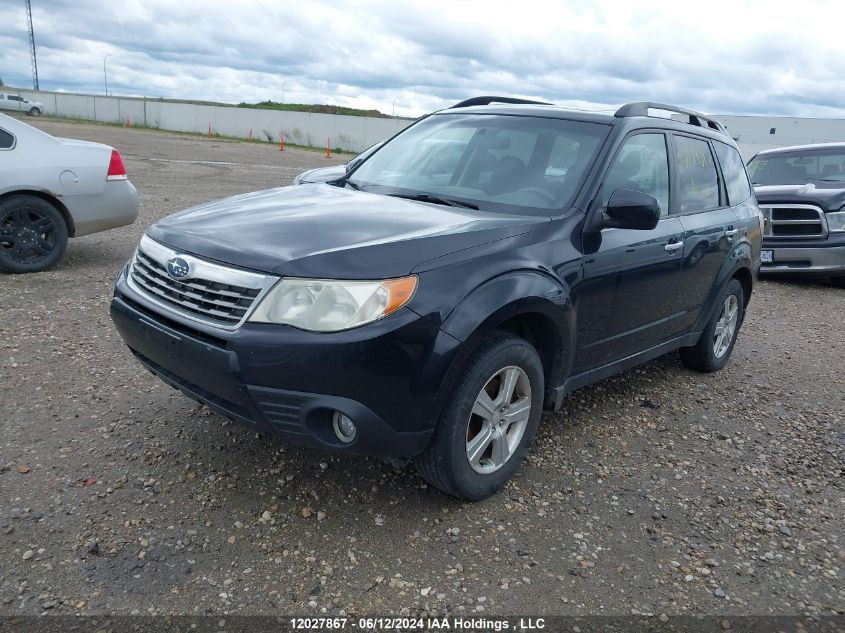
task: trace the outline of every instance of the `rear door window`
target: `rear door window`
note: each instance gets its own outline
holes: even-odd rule
[[[15,144],[15,137],[10,133],[5,130],[0,129],[0,150],[9,149],[13,148]]]
[[[735,206],[747,200],[751,195],[750,185],[742,158],[736,149],[724,143],[715,142],[714,145],[727,189],[729,205]]]
[[[699,212],[719,208],[720,204],[718,174],[709,144],[704,140],[683,136],[674,135],[674,141],[679,203],[681,213]]]

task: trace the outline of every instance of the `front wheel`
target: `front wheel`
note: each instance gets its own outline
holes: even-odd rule
[[[29,110],[28,114],[31,116],[41,116],[41,112],[38,108],[34,107],[33,107]]]
[[[57,209],[48,202],[38,197],[29,195],[14,195],[0,202],[0,271],[12,273],[27,273],[41,271],[55,264],[61,257],[67,245],[68,231],[64,219]]]
[[[716,303],[719,307],[708,323],[698,343],[694,346],[681,348],[680,353],[681,360],[687,367],[704,372],[714,372],[724,367],[731,355],[739,330],[744,318],[744,292],[741,284],[735,277],[727,283],[720,293]]]
[[[524,458],[536,432],[542,411],[544,387],[542,363],[535,349],[525,339],[498,332],[484,341],[469,359],[464,374],[457,382],[445,406],[431,442],[424,453],[416,458],[417,468],[426,481],[448,494],[466,500],[480,500],[498,491],[512,476]]]

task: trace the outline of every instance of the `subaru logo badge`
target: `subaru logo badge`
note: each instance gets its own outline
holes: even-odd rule
[[[185,277],[190,273],[190,266],[186,260],[180,257],[173,257],[167,261],[166,266],[168,272],[170,276],[177,279]]]

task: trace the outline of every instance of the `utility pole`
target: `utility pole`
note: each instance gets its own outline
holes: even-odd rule
[[[31,58],[33,84],[34,90],[39,91],[39,84],[35,40],[33,27],[31,5],[30,0],[25,0],[26,12],[27,12],[28,30],[29,43]]]
[[[103,61],[104,79],[105,91],[105,95],[108,96],[109,94],[108,89],[107,74],[106,61],[109,56],[113,54],[112,53],[108,53],[110,54],[105,55]]]

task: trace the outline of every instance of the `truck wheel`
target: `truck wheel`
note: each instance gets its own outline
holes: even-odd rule
[[[696,345],[679,349],[681,360],[687,367],[704,372],[714,372],[724,367],[731,355],[739,330],[744,318],[744,295],[741,283],[736,279],[732,279],[724,287],[716,302],[718,309],[709,321]]]
[[[498,332],[484,341],[468,360],[464,373],[457,382],[446,404],[429,446],[416,460],[417,468],[426,481],[448,494],[466,500],[480,500],[496,492],[510,479],[524,458],[536,432],[542,411],[544,388],[543,364],[535,350],[525,339]]]
[[[63,217],[53,205],[39,197],[28,195],[15,195],[0,202],[0,271],[12,273],[25,273],[41,271],[53,265],[60,259],[66,248],[68,237],[68,229]]]
[[[42,113],[41,112],[37,107],[32,107],[27,113],[31,116],[38,116]]]

